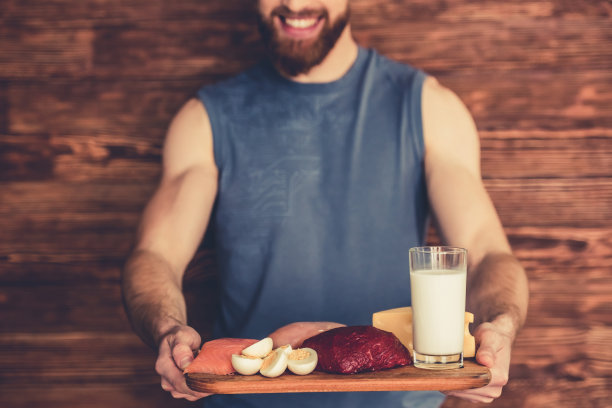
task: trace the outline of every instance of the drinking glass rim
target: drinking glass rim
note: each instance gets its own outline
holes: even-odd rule
[[[416,247],[409,248],[409,252],[417,253],[432,254],[454,254],[463,253],[467,254],[467,249],[459,247],[449,246],[420,246]]]

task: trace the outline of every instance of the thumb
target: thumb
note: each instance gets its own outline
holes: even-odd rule
[[[476,355],[476,360],[477,362],[490,368],[494,365],[497,352],[499,348],[498,342],[496,341],[497,337],[495,333],[485,324],[483,324],[476,333],[476,339],[479,345]]]
[[[481,364],[489,368],[493,366],[495,362],[495,350],[494,348],[483,343],[482,343],[476,354],[476,361]]]
[[[198,349],[201,342],[201,339],[198,333],[190,327],[187,327],[176,333],[172,347],[172,357],[177,367],[183,370],[193,361],[194,357],[193,349],[194,350]]]
[[[191,350],[195,350],[199,348],[201,343],[201,337],[196,330],[189,326],[183,326],[175,335],[175,339],[177,343],[181,343],[185,344],[189,346]]]
[[[177,367],[183,370],[193,361],[194,357],[193,352],[190,347],[185,344],[179,343],[181,344],[176,344],[172,350],[173,359]]]

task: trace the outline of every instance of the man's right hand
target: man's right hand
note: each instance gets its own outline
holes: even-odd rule
[[[174,398],[183,398],[193,402],[210,394],[196,392],[188,388],[183,373],[184,368],[192,362],[194,358],[193,350],[199,349],[201,342],[201,336],[192,328],[185,325],[177,325],[164,334],[161,338],[159,344],[159,352],[155,367],[156,372],[161,376],[161,387],[166,391],[170,392]]]

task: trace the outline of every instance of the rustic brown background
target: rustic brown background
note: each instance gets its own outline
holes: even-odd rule
[[[0,0],[0,404],[4,407],[186,407],[195,405],[173,400],[161,390],[153,369],[154,355],[132,333],[122,310],[119,286],[120,267],[130,247],[141,209],[158,181],[160,150],[165,129],[173,113],[198,87],[242,70],[260,57],[261,49],[246,0]],[[481,132],[483,175],[514,248],[529,274],[531,294],[529,321],[516,343],[511,371],[512,380],[494,407],[609,407],[612,403],[612,120],[612,6],[605,0],[496,1],[354,0],[354,33],[362,45],[372,46],[391,57],[421,67],[455,90],[470,108]],[[188,277],[191,310],[212,303],[214,279],[206,253]],[[199,328],[206,332],[208,313],[193,314]],[[471,405],[449,400],[446,408]]]

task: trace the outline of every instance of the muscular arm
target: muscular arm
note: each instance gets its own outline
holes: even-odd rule
[[[141,222],[134,251],[129,258],[123,272],[122,287],[126,310],[134,329],[147,344],[157,347],[161,338],[176,325],[186,325],[186,314],[185,303],[181,288],[184,270],[196,251],[207,225],[217,189],[217,171],[213,155],[210,125],[204,108],[197,100],[190,100],[183,106],[170,125],[163,150],[163,173],[159,187],[146,207]]]
[[[493,376],[490,385],[481,389],[456,392],[451,395],[479,402],[490,402],[499,395],[508,378],[511,345],[518,331],[525,321],[528,302],[528,290],[526,274],[512,252],[493,204],[483,186],[480,170],[479,138],[471,116],[455,94],[440,85],[432,78],[428,78],[423,89],[423,112],[425,147],[425,168],[429,199],[437,229],[443,242],[448,245],[463,247],[468,250],[467,309],[474,313],[477,326],[475,336],[480,347],[476,355],[477,361],[489,367]]]
[[[476,128],[466,108],[452,92],[438,84],[432,77],[424,84],[423,99],[423,112],[426,150],[425,165],[429,197],[438,231],[446,244],[468,248],[468,283],[467,306],[480,322],[492,320],[502,314],[510,315],[514,331],[518,330],[525,320],[527,308],[527,285],[524,271],[512,253],[498,216],[481,180],[479,142]]]

